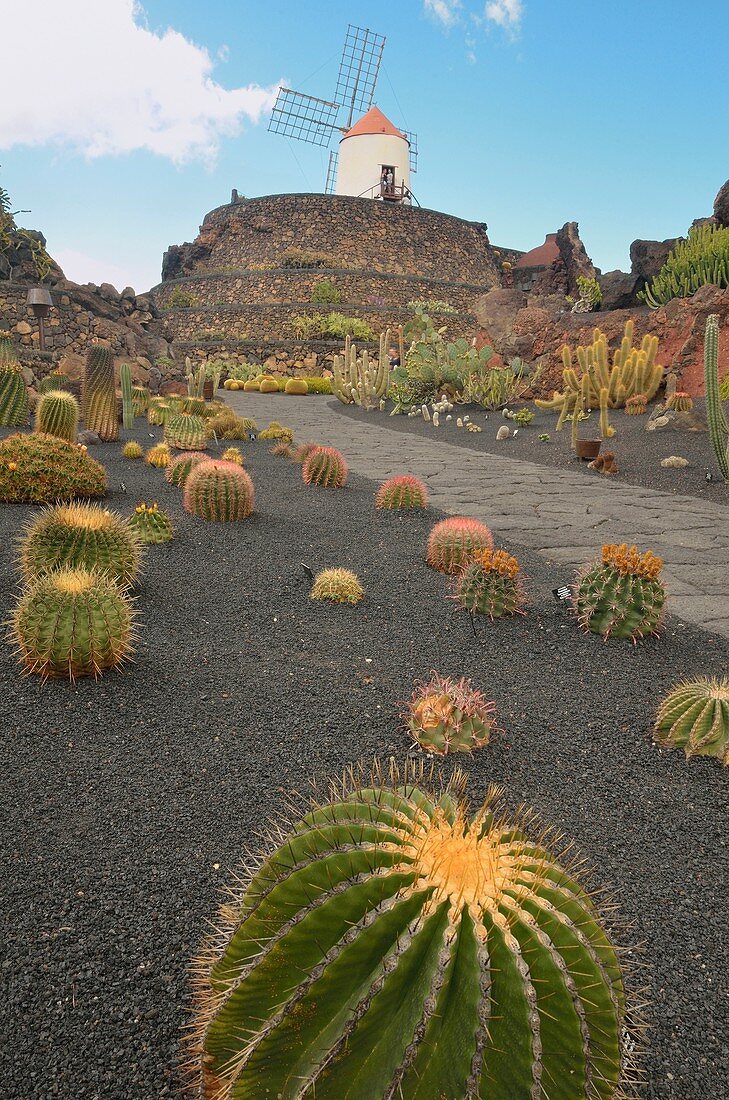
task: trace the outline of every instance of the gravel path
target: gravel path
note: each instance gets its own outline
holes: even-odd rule
[[[486,453],[477,443],[486,433],[459,436],[459,443],[446,442],[445,433],[434,438],[434,429],[411,430],[419,421],[376,413],[348,412],[336,399],[269,396],[232,392],[228,403],[265,425],[272,417],[292,426],[300,438],[314,439],[341,448],[354,471],[378,480],[394,473],[414,473],[428,482],[434,505],[447,512],[472,515],[485,521],[501,538],[514,540],[543,554],[550,561],[577,567],[590,559],[604,542],[627,542],[651,549],[665,559],[664,576],[674,612],[685,620],[729,636],[729,506],[686,495],[671,494],[598,476],[574,466],[559,469],[515,458],[507,443],[498,453]]]
[[[16,1100],[59,1097],[81,1100],[147,1100],[179,1094],[177,1062],[187,994],[186,967],[217,904],[219,889],[266,817],[309,777],[327,778],[354,760],[403,755],[409,744],[398,726],[397,704],[432,667],[447,675],[467,675],[495,701],[503,736],[464,764],[473,801],[493,782],[505,783],[509,805],[526,802],[577,842],[602,883],[611,883],[626,930],[622,942],[641,943],[652,1028],[645,1065],[649,1100],[703,1100],[724,1095],[729,1071],[729,942],[726,935],[727,769],[653,747],[647,728],[656,701],[678,675],[726,670],[729,641],[669,618],[664,636],[635,647],[580,635],[550,590],[571,573],[509,540],[529,576],[530,614],[510,622],[478,624],[478,636],[445,599],[446,581],[423,564],[425,538],[437,515],[391,516],[373,512],[373,484],[354,474],[347,489],[337,493],[303,487],[298,468],[273,457],[259,444],[245,447],[257,494],[257,514],[240,525],[214,525],[187,516],[159,471],[121,460],[115,444],[94,450],[111,472],[110,507],[127,512],[141,498],[157,497],[179,527],[175,543],[149,550],[138,596],[143,628],[135,663],[126,674],[70,686],[21,679],[7,644],[0,647],[3,735],[0,745],[0,811],[6,848],[0,876],[5,936],[2,963],[0,1093]],[[312,605],[300,562],[311,566],[346,565],[359,571],[367,596],[356,610]],[[29,507],[0,507],[0,605],[5,616],[14,595],[13,538]]]

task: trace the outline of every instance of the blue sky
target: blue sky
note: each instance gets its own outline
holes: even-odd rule
[[[388,37],[375,101],[394,122],[418,133],[421,160],[412,187],[421,204],[488,224],[493,243],[527,250],[568,220],[577,220],[589,253],[603,270],[629,266],[628,246],[635,237],[664,238],[684,232],[693,218],[710,213],[714,195],[729,174],[729,4],[724,0],[611,0],[607,3],[570,0],[386,0],[346,0],[342,3],[226,0],[38,0],[32,5],[16,4],[4,18],[8,40],[38,40],[32,79],[27,79],[27,51],[13,53],[4,83],[20,91],[0,106],[0,180],[18,206],[32,210],[17,220],[42,231],[70,278],[147,288],[158,280],[163,249],[194,237],[205,211],[228,200],[232,186],[245,195],[324,190],[326,152],[267,133],[267,110],[277,81],[325,99],[332,95],[347,22],[369,27]]]

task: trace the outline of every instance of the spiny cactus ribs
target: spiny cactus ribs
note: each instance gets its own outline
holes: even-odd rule
[[[85,449],[53,436],[36,433],[11,435],[0,442],[0,501],[11,502],[43,503],[78,498],[90,498],[104,496],[107,488],[106,475],[104,467],[88,456]]]
[[[475,549],[455,581],[454,597],[462,608],[472,613],[488,615],[492,619],[521,613],[525,599],[518,561],[505,550]]]
[[[678,412],[690,412],[693,408],[693,401],[691,396],[685,391],[676,391],[666,399],[666,408]]]
[[[654,727],[654,738],[661,745],[667,747],[682,747],[687,757],[698,755],[713,756],[729,767],[729,676],[721,679],[698,678],[677,684],[660,705]]]
[[[236,521],[245,519],[253,513],[254,503],[254,488],[252,480],[245,470],[234,463],[215,460],[210,460],[197,465],[190,471],[184,486],[184,507],[187,512],[210,521]]]
[[[41,395],[36,409],[35,422],[35,432],[52,435],[72,443],[76,443],[79,411],[77,401],[73,395],[63,390],[50,390]]]
[[[341,488],[346,485],[348,474],[348,468],[343,455],[333,447],[318,447],[310,452],[303,462],[302,473],[304,482],[308,485],[315,485],[327,488]]]
[[[76,678],[88,676],[97,677],[107,670],[120,667],[130,656],[134,640],[134,612],[129,600],[112,579],[96,572],[82,569],[65,569],[38,578],[26,589],[13,613],[11,621],[12,636],[24,669],[43,678],[68,678],[73,682]]]
[[[489,527],[474,518],[453,516],[441,521],[433,527],[428,540],[426,556],[427,563],[434,569],[447,574],[455,574],[461,570],[476,549],[492,549],[493,540]]]
[[[426,509],[428,504],[428,496],[427,489],[423,482],[414,476],[403,475],[393,477],[387,480],[379,487],[376,497],[376,508],[381,509]]]
[[[662,583],[657,579],[664,563],[650,551],[640,554],[636,546],[605,544],[602,549],[602,560],[588,565],[577,574],[573,595],[573,605],[583,629],[608,637],[627,638],[635,642],[643,636],[657,634],[666,596]]]
[[[135,417],[140,416],[146,412],[149,407],[151,397],[150,392],[146,387],[137,385],[132,385],[132,408]]]
[[[509,820],[500,808],[496,788],[472,818],[463,797],[464,778],[457,772],[448,787],[435,789],[420,769],[401,776],[351,776],[324,801],[316,803],[245,879],[238,878],[217,920],[218,931],[194,966],[196,1010],[191,1062],[194,1094],[206,1100],[270,1097],[367,1100],[484,1097],[553,1100],[616,1100],[630,1083],[624,1037],[625,993],[618,955],[586,890],[555,850],[558,839],[545,832],[533,839],[521,817]]]
[[[27,581],[48,572],[66,568],[82,568],[96,571],[111,578],[122,586],[132,585],[138,576],[141,556],[139,539],[121,517],[96,505],[74,503],[47,507],[25,528],[20,545],[20,563],[23,576]]]
[[[149,505],[142,501],[136,508],[129,521],[129,525],[143,544],[162,544],[171,540],[174,535],[172,524],[167,514],[160,510],[156,501]]]
[[[292,454],[294,461],[303,465],[303,464],[309,456],[312,453],[316,450],[321,449],[321,445],[313,441],[308,441],[295,448]]]
[[[364,597],[364,591],[356,574],[349,570],[342,568],[329,568],[321,571],[316,575],[310,594],[310,599],[338,603],[356,604]]]
[[[183,487],[188,476],[192,469],[200,463],[209,460],[209,456],[201,452],[187,452],[173,458],[167,467],[165,476],[168,482],[179,487]]]
[[[474,688],[466,677],[456,682],[433,671],[430,682],[418,684],[403,716],[411,736],[426,752],[441,756],[453,751],[470,752],[487,744],[496,728],[494,713],[496,705]]]
[[[180,414],[170,415],[166,418],[164,430],[164,441],[169,445],[181,450],[201,451],[207,447],[207,433],[206,422],[202,417],[185,412]]]
[[[0,426],[22,426],[28,418],[29,403],[28,391],[25,385],[19,361],[17,359],[9,333],[1,332],[0,337]]]
[[[112,441],[118,438],[119,434],[113,360],[111,349],[98,345],[92,345],[87,355],[82,393],[83,394],[82,413],[86,428],[97,433],[103,441]]]

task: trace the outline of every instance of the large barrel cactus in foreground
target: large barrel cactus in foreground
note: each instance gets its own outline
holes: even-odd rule
[[[624,988],[618,957],[586,891],[542,839],[530,840],[520,822],[508,822],[497,809],[495,789],[472,819],[462,798],[463,781],[458,772],[447,789],[433,794],[421,774],[349,782],[307,813],[254,872],[248,875],[219,913],[218,934],[195,965],[197,1011],[194,1050],[195,1095],[208,1100],[293,1100],[304,1097],[319,1100],[476,1100],[605,1100],[624,1095],[629,1075],[624,1058]]]

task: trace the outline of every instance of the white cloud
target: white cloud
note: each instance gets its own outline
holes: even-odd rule
[[[424,0],[424,8],[426,12],[447,27],[451,26],[458,21],[459,10],[462,7],[461,0]]]
[[[196,45],[171,28],[157,34],[146,27],[144,13],[137,0],[35,0],[31,4],[9,3],[3,15],[3,37],[5,42],[32,42],[32,50],[5,49],[2,66],[4,87],[16,92],[4,96],[0,119],[0,150],[20,145],[67,144],[90,158],[147,150],[180,164],[193,159],[214,160],[222,139],[237,134],[245,121],[256,123],[273,105],[278,85],[263,87],[255,84],[228,90],[213,79],[214,61],[206,49]]]
[[[523,14],[523,5],[521,0],[490,0],[485,7],[485,18],[510,31],[515,31],[519,28]]]

